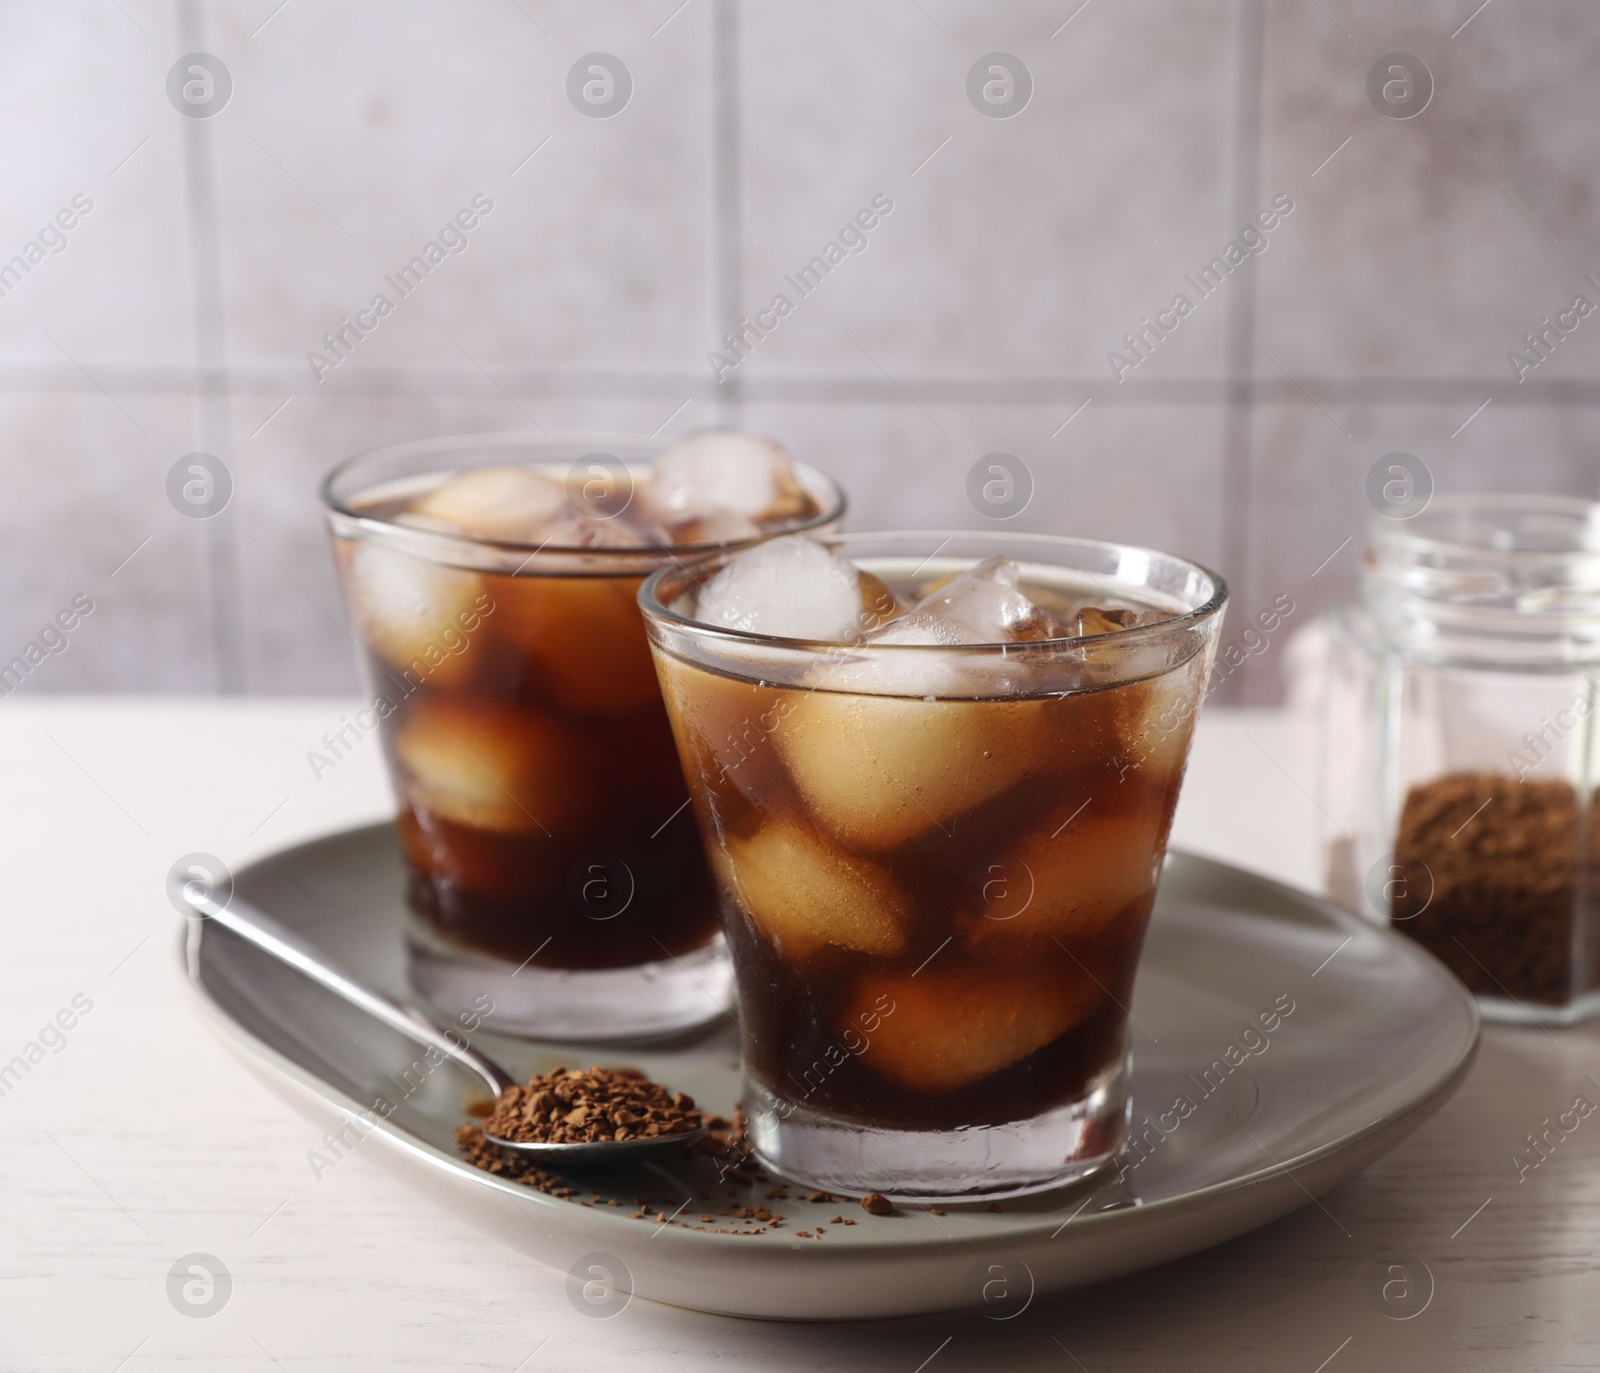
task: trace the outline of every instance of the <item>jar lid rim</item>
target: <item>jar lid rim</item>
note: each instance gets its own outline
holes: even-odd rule
[[[1584,560],[1600,557],[1600,502],[1583,497],[1545,494],[1490,492],[1438,496],[1416,515],[1403,519],[1380,514],[1373,518],[1368,541],[1373,552],[1384,557],[1414,558],[1436,549],[1451,554],[1481,555],[1518,562]]]

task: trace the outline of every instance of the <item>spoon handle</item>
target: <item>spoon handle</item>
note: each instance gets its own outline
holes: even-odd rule
[[[420,1012],[363,983],[329,963],[319,951],[293,931],[234,894],[221,904],[202,885],[175,872],[169,879],[169,894],[195,917],[213,921],[419,1044],[438,1050],[481,1077],[496,1097],[517,1082],[495,1062],[438,1028]]]

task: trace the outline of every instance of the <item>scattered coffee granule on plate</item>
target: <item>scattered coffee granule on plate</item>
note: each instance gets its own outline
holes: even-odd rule
[[[592,1201],[582,1200],[574,1186],[560,1174],[538,1166],[526,1155],[489,1143],[480,1126],[469,1122],[456,1129],[455,1136],[466,1162],[497,1176],[532,1187],[553,1197],[590,1207],[597,1205],[623,1206],[627,1203],[618,1196],[606,1201],[604,1193],[594,1192]],[[652,1181],[633,1200],[634,1209],[626,1214],[653,1226],[673,1225],[721,1235],[760,1235],[783,1225],[784,1217],[757,1203],[735,1207],[728,1223],[719,1225],[676,1218],[690,1201]],[[747,1139],[734,1136],[726,1120],[720,1130],[709,1130],[686,1147],[682,1155],[690,1167],[716,1167],[723,1177],[746,1177],[743,1187],[729,1187],[730,1197],[751,1197],[755,1179],[737,1169],[755,1170]],[[714,1195],[714,1185],[699,1188],[700,1196]],[[696,1186],[686,1178],[678,1184],[693,1193]],[[718,1207],[715,1214],[729,1218],[728,1207]],[[640,1185],[630,1177],[630,1186]],[[592,1193],[592,1185],[581,1189]],[[642,1075],[628,1074],[640,1081]]]
[[[784,1229],[786,1217],[753,1200],[762,1186],[767,1201],[790,1199],[789,1187],[759,1170],[743,1132],[743,1117],[736,1112],[732,1122],[710,1116],[719,1123],[686,1147],[682,1155],[692,1168],[716,1167],[719,1182],[736,1181],[741,1185],[727,1187],[729,1198],[745,1198],[744,1203],[709,1208],[696,1214],[698,1221],[679,1218],[697,1195],[703,1203],[716,1197],[716,1185],[701,1186],[685,1178],[677,1184],[688,1192],[688,1197],[662,1188],[657,1181],[646,1182],[644,1191],[634,1196],[630,1218],[658,1227],[668,1225],[724,1235],[759,1235]],[[627,1202],[585,1185],[580,1188],[593,1199],[584,1200],[575,1186],[558,1173],[536,1164],[526,1155],[499,1147],[486,1140],[484,1130],[494,1125],[486,1120],[483,1125],[465,1123],[455,1131],[465,1161],[490,1173],[583,1206],[623,1207]],[[545,1082],[559,1078],[558,1089],[611,1071],[625,1089],[655,1086],[633,1071],[591,1069],[588,1073],[570,1073],[562,1068],[513,1091],[518,1099],[531,1099]],[[861,1205],[873,1216],[894,1215],[896,1207],[879,1193],[861,1199]],[[821,1191],[806,1193],[806,1201],[836,1203],[848,1199]],[[803,1232],[806,1239],[821,1240],[826,1235],[823,1223]],[[692,1101],[667,1098],[675,1110],[693,1110]],[[856,1221],[837,1214],[827,1224],[856,1225]],[[569,1113],[581,1102],[567,1102]],[[636,1177],[630,1177],[631,1186],[640,1186]],[[713,1212],[725,1222],[714,1224]],[[514,1098],[508,1091],[502,1105]]]
[[[527,1155],[502,1149],[486,1140],[480,1126],[465,1123],[455,1131],[455,1137],[468,1163],[494,1175],[533,1186],[538,1190],[553,1195],[570,1194],[571,1189],[563,1180],[536,1165]]]
[[[1600,941],[1584,940],[1577,926],[1590,920],[1585,898],[1600,874],[1598,817],[1591,810],[1588,843],[1580,845],[1579,797],[1567,781],[1520,781],[1504,774],[1459,772],[1410,788],[1403,806],[1392,861],[1400,871],[1389,885],[1394,929],[1427,948],[1477,994],[1562,1006],[1600,984]]]
[[[588,1143],[691,1133],[702,1129],[703,1119],[692,1099],[681,1093],[676,1094],[632,1071],[592,1067],[587,1070],[554,1069],[551,1073],[533,1076],[526,1086],[513,1086],[503,1093],[482,1123],[483,1132],[503,1139],[529,1143]]]

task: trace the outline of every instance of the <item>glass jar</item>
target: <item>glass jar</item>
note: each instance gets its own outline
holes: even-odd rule
[[[1413,518],[1375,517],[1363,565],[1359,601],[1334,617],[1323,725],[1323,777],[1327,890],[1339,901],[1423,944],[1474,991],[1488,1020],[1567,1025],[1600,1012],[1600,872],[1594,808],[1596,673],[1600,668],[1600,503],[1556,496],[1477,494],[1438,499]]]

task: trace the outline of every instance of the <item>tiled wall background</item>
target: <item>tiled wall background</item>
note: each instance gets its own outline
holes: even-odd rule
[[[65,0],[7,6],[0,55],[0,260],[23,248],[78,193],[94,208],[0,300],[0,658],[10,658],[79,593],[95,602],[64,650],[35,664],[22,690],[302,693],[354,689],[356,676],[313,494],[321,472],[352,451],[409,437],[479,429],[680,431],[719,419],[768,430],[849,485],[856,524],[981,525],[965,494],[968,469],[996,449],[1028,463],[1037,492],[1013,526],[1156,543],[1221,568],[1244,614],[1289,594],[1302,617],[1350,593],[1374,460],[1397,449],[1424,459],[1441,491],[1502,487],[1597,494],[1599,314],[1519,383],[1506,355],[1600,273],[1600,15],[1579,0],[1026,0],[980,4],[944,0],[345,0]],[[469,242],[320,382],[305,355],[478,192],[495,204]],[[1105,355],[1278,194],[1296,204],[1264,250],[1118,382]],[[853,255],[720,385],[705,355],[879,192],[895,207]],[[228,509],[208,521],[181,517],[164,494],[168,468],[193,450],[221,457],[235,484]],[[227,107],[205,121],[180,116],[165,92],[172,63],[194,50],[219,56],[234,82]],[[1388,119],[1367,100],[1368,68],[1394,51],[1426,62],[1436,93],[1416,119]],[[621,58],[635,86],[616,118],[583,118],[565,94],[568,68],[597,50]],[[1032,102],[1013,119],[983,118],[965,94],[974,61],[1011,53],[1033,74]],[[1276,699],[1278,655],[1264,654],[1228,684],[1234,699]]]

